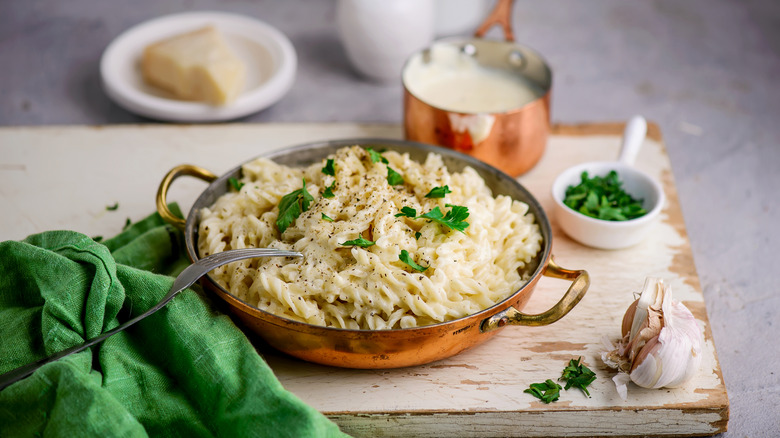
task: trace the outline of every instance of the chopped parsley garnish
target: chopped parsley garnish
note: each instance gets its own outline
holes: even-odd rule
[[[231,187],[237,191],[240,191],[241,189],[245,184],[246,183],[240,182],[236,177],[232,177],[228,179],[228,181]]]
[[[421,236],[421,232],[415,232],[415,239],[418,240]]]
[[[327,221],[332,222],[335,220],[331,218],[330,217],[323,213],[321,215],[322,219]]]
[[[311,202],[315,199],[306,189],[306,183],[304,177],[302,188],[283,196],[279,204],[279,214],[276,223],[278,229],[281,234],[299,217],[301,213],[307,211]]]
[[[429,193],[425,195],[425,198],[444,198],[446,194],[451,193],[451,191],[447,185],[439,187],[434,187]]]
[[[623,190],[622,183],[619,178],[617,172],[613,170],[603,177],[599,176],[589,177],[587,170],[580,175],[580,183],[575,186],[569,186],[566,190],[563,202],[569,207],[585,215],[599,219],[613,221],[622,221],[637,218],[647,213],[642,204],[642,200],[637,200]]]
[[[560,380],[566,381],[565,390],[575,387],[581,389],[586,396],[591,397],[586,387],[596,380],[596,374],[581,363],[581,357],[576,360],[571,359],[563,371]],[[558,400],[562,387],[548,378],[545,382],[532,384],[523,392],[531,394],[546,403],[549,403]]]
[[[444,215],[441,211],[438,206],[429,212],[418,217],[428,219],[458,231],[465,233],[465,229],[470,225],[465,220],[469,215],[468,208],[464,206],[458,206],[450,204],[446,204],[446,206],[452,208]]]
[[[387,166],[387,179],[388,183],[392,186],[404,184],[404,180],[402,176],[397,172],[391,168],[392,167]]]
[[[591,397],[586,387],[596,380],[596,376],[594,372],[581,363],[581,357],[576,360],[572,359],[570,360],[568,366],[564,369],[560,380],[567,381],[564,389],[569,390],[572,386],[581,389],[586,396]]]
[[[132,225],[132,222],[130,218],[126,218],[125,225],[124,223],[123,230],[124,230],[128,228]]]
[[[333,192],[333,190],[335,187],[335,180],[330,186],[326,187],[322,194],[323,198],[332,198],[335,196]]]
[[[409,266],[413,269],[419,272],[423,272],[429,268],[421,266],[415,262],[411,257],[407,250],[402,250],[399,255],[399,260],[403,262]]]
[[[531,384],[529,388],[523,391],[540,399],[545,403],[549,403],[558,400],[560,395],[560,391],[562,387],[550,379],[548,379],[544,382]]]
[[[385,164],[389,164],[389,161],[378,152],[374,150],[371,148],[365,148],[368,153],[373,164],[374,163],[381,162]]]
[[[416,218],[417,214],[416,209],[409,207],[402,207],[401,212],[397,214],[395,214],[395,217],[405,217]]]
[[[102,242],[103,238],[103,236],[98,235],[91,238],[96,242]]]
[[[110,206],[106,206],[106,210],[109,211],[115,211],[117,210],[119,206],[118,202]]]
[[[365,239],[362,236],[357,239],[345,241],[346,242],[341,243],[342,246],[357,246],[365,248],[368,247],[375,245],[375,242]]]
[[[321,168],[322,173],[326,175],[335,176],[334,163],[334,159],[327,159],[325,167]]]

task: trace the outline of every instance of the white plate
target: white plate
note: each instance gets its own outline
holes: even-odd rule
[[[156,119],[180,122],[211,122],[229,120],[245,116],[266,108],[281,99],[291,87],[295,77],[297,58],[294,48],[287,37],[278,30],[263,22],[246,16],[219,12],[204,11],[169,15],[150,20],[130,28],[109,44],[101,58],[100,70],[104,88],[109,97],[122,107],[134,113]],[[140,73],[140,59],[145,47],[165,38],[197,29],[207,25],[213,25],[219,29],[231,47],[246,66],[245,88],[236,100],[225,106],[214,106],[209,104],[179,100],[171,94],[145,83]]]

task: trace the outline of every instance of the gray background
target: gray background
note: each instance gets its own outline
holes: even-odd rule
[[[624,120],[637,112],[660,124],[669,153],[731,405],[728,437],[780,436],[780,344],[775,330],[780,329],[780,296],[774,271],[780,260],[780,211],[777,200],[780,189],[780,27],[780,1],[671,0],[639,1],[613,0],[517,1],[513,12],[516,39],[537,49],[546,57],[554,72],[553,121],[568,123]],[[274,25],[291,39],[299,56],[299,70],[293,89],[278,104],[240,121],[253,122],[401,122],[401,85],[378,85],[361,79],[351,71],[335,31],[335,1],[274,1],[137,0],[130,2],[87,0],[62,1],[0,0],[0,125],[156,123],[129,113],[109,101],[100,87],[98,65],[102,51],[111,40],[132,25],[156,16],[188,10],[220,10],[250,15]]]

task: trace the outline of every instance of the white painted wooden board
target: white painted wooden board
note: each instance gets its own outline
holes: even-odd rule
[[[582,247],[561,233],[552,215],[554,257],[562,267],[589,270],[593,284],[582,302],[564,319],[548,327],[507,327],[491,340],[457,356],[427,365],[395,370],[347,370],[306,363],[261,347],[262,352],[284,386],[340,424],[344,431],[357,436],[662,436],[689,436],[712,435],[725,430],[728,418],[728,401],[667,155],[655,126],[637,159],[638,167],[662,180],[669,201],[651,237],[636,247],[613,252]],[[113,235],[123,227],[126,218],[139,219],[154,210],[154,196],[161,177],[173,166],[183,163],[198,164],[219,174],[264,151],[316,140],[363,137],[401,138],[402,130],[394,125],[321,124],[212,125],[208,126],[155,126],[0,128],[0,239],[20,239],[31,233],[58,228],[74,229],[92,235]],[[705,332],[704,360],[695,380],[678,389],[648,390],[629,385],[628,401],[619,399],[611,379],[614,373],[601,363],[602,336],[617,340],[622,315],[647,276],[659,276],[670,282],[676,297],[691,309]],[[541,163],[519,179],[542,204],[549,215],[553,211],[549,188],[556,174],[569,166],[584,161],[616,158],[621,127],[616,125],[556,126]],[[591,399],[576,390],[563,391],[560,401],[547,405],[522,392],[532,383],[558,377],[569,359],[580,357],[598,376],[590,388]],[[525,311],[543,311],[557,302],[569,283],[543,277]],[[176,182],[168,195],[187,210],[205,183],[183,179]],[[120,204],[116,211],[107,211],[105,206]]]

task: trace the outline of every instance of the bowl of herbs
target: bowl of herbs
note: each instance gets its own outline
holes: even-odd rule
[[[552,184],[552,195],[555,201],[555,218],[562,229],[569,237],[587,246],[603,249],[622,249],[638,244],[649,234],[665,203],[665,196],[661,183],[633,166],[635,160],[646,134],[647,125],[644,118],[636,115],[626,126],[618,161],[588,162],[574,166],[561,173]]]

